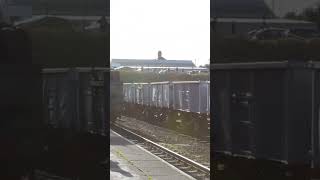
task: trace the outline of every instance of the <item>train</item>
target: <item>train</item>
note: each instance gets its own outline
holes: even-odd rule
[[[122,90],[119,78],[119,72],[115,71],[110,71],[110,69],[105,67],[78,67],[76,68],[45,68],[42,70],[43,78],[43,102],[45,122],[53,127],[72,129],[76,131],[86,131],[103,135],[108,131],[110,119],[114,119],[120,116],[120,110],[119,105],[122,103],[121,96],[116,93]]]
[[[312,61],[306,62],[293,60],[292,61],[262,62],[212,63],[211,79],[215,85],[211,88],[214,105],[212,109],[212,116],[214,120],[213,131],[212,150],[214,179],[291,179],[307,180],[320,178],[319,114],[320,100],[319,62]]]
[[[118,104],[122,104],[122,98],[116,92],[121,92],[122,87],[119,79],[119,72],[113,71],[105,67],[79,67],[75,68],[45,68],[42,70],[43,82],[43,94],[44,122],[49,128],[51,133],[47,133],[48,141],[47,147],[48,149],[43,158],[46,157],[46,167],[51,173],[71,177],[77,176],[81,179],[102,179],[106,178],[106,172],[108,165],[106,161],[108,156],[108,142],[107,137],[109,136],[110,120],[120,116],[120,109]],[[40,170],[44,169],[41,166]]]
[[[67,62],[72,55],[69,51],[67,56],[59,55],[60,61],[52,63],[46,61],[50,55],[58,52],[51,46],[43,46],[44,43],[50,44],[49,39],[43,39],[43,41],[33,41],[34,37],[26,27],[20,28],[4,23],[0,24],[1,78],[1,95],[0,110],[1,120],[0,143],[2,148],[0,154],[0,179],[43,179],[51,177],[58,177],[70,179],[106,179],[108,166],[108,142],[109,122],[111,118],[116,118],[121,114],[117,104],[121,104],[121,95],[122,89],[118,72],[111,71],[106,62],[108,58],[107,43],[100,43],[100,50],[91,51],[79,61]],[[54,45],[67,46],[63,42],[70,39],[60,38]],[[82,35],[88,39],[95,35],[83,33]],[[84,45],[82,51],[87,50]],[[95,54],[89,58],[90,53]],[[43,51],[50,52],[46,55]]]
[[[22,67],[10,65],[6,65],[1,67],[1,72],[6,72],[9,77],[7,82],[5,77],[1,78],[2,82],[7,85],[1,89],[3,100],[1,103],[1,115],[5,118],[1,122],[0,142],[4,147],[0,154],[0,166],[5,170],[0,173],[1,179],[18,179],[24,177],[34,178],[45,172],[47,175],[68,178],[91,179],[105,179],[107,174],[108,165],[107,158],[109,123],[109,119],[120,117],[120,108],[116,108],[122,103],[122,97],[114,93],[110,100],[112,92],[122,92],[121,83],[116,80],[118,72],[110,72],[110,68],[94,68],[90,67],[70,68],[47,68],[43,69],[33,67],[33,71],[26,66]],[[11,84],[12,80],[16,83]]]
[[[166,81],[164,82],[134,83],[123,83],[123,105],[122,114],[126,116],[132,117],[171,129],[184,134],[200,138],[208,138],[210,135],[210,81]]]

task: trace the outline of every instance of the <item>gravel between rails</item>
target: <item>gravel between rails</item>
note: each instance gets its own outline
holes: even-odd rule
[[[204,142],[192,137],[186,135],[180,134],[176,132],[162,127],[156,126],[146,122],[133,118],[122,116],[121,118],[116,120],[117,123],[130,130],[134,131],[134,132],[152,140],[167,148],[176,152],[205,166],[210,167],[210,142]]]

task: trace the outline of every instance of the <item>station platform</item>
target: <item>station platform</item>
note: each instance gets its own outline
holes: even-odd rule
[[[140,147],[136,145],[120,135],[111,130],[110,131],[110,180],[124,180],[128,179],[133,180],[195,180],[191,177],[163,160]]]

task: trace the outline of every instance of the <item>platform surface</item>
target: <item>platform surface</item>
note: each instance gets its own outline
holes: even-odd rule
[[[123,137],[116,133],[111,130],[110,133],[110,179],[113,180],[169,180],[193,180],[195,179],[179,170],[171,165],[145,150],[129,141]]]

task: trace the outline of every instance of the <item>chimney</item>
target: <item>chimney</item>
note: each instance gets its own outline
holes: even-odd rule
[[[158,51],[158,60],[161,60],[162,58],[162,52],[160,51]]]

